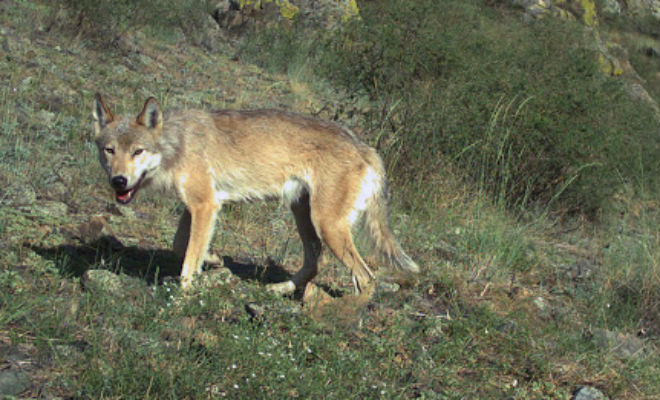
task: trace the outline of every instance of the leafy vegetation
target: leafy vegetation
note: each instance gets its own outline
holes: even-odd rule
[[[68,14],[56,16],[52,23],[61,24],[66,28],[106,46],[115,42],[123,35],[135,29],[146,28],[157,34],[169,36],[176,30],[172,28],[177,28],[193,42],[197,42],[201,36],[199,29],[204,26],[217,2],[206,0],[187,0],[183,1],[165,0],[131,1],[132,0],[106,1],[82,0],[56,0]]]
[[[378,132],[378,143],[388,156],[391,168],[404,179],[424,183],[425,177],[442,172],[445,159],[455,163],[475,181],[510,204],[527,205],[533,203],[548,205],[555,211],[577,211],[593,215],[628,181],[645,180],[634,185],[658,184],[655,178],[659,165],[656,122],[651,109],[631,99],[621,82],[604,77],[598,66],[598,54],[589,44],[590,38],[579,24],[548,18],[525,25],[518,16],[486,8],[479,1],[419,1],[412,3],[384,0],[364,3],[362,20],[313,46],[308,43],[309,35],[281,30],[259,31],[246,44],[246,54],[282,70],[293,60],[302,60],[314,72],[321,71],[334,82],[350,90],[364,93],[375,103],[365,122],[369,130]]]

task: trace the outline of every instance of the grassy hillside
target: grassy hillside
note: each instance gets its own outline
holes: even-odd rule
[[[447,2],[444,14],[432,9],[397,10],[429,16],[418,30],[446,35],[435,44],[413,35],[419,53],[408,54],[401,37],[378,24],[397,16],[389,1],[379,14],[365,6],[362,24],[314,49],[295,35],[297,29],[261,32],[239,46],[185,10],[197,2],[180,2],[181,20],[136,19],[148,12],[117,1],[106,22],[51,2],[5,0],[0,9],[0,179],[0,394],[20,398],[394,398],[567,399],[580,387],[595,387],[610,398],[652,399],[660,396],[660,229],[660,201],[653,151],[647,110],[627,100],[618,82],[594,73],[591,54],[578,39],[558,43],[554,33],[579,32],[579,27],[546,22],[532,26],[518,22],[514,9],[482,7],[479,2]],[[91,104],[95,92],[99,90],[117,113],[136,113],[150,94],[166,108],[285,108],[345,122],[384,155],[392,178],[392,224],[403,245],[424,271],[417,279],[388,279],[390,271],[379,270],[381,284],[371,300],[354,299],[347,270],[329,255],[316,284],[320,291],[310,299],[276,297],[265,292],[263,285],[296,271],[303,254],[291,216],[277,204],[228,205],[223,210],[212,246],[225,265],[209,267],[196,289],[184,297],[175,281],[181,267],[169,249],[181,207],[171,196],[143,192],[130,207],[115,206],[91,140]],[[606,167],[576,186],[554,182],[534,169],[573,159],[573,174],[597,153]],[[549,164],[526,164],[526,142],[508,141],[521,133],[546,135],[556,146],[546,147]],[[562,130],[585,132],[586,154],[554,152],[566,140]],[[637,165],[622,157],[608,158],[622,148],[636,148]],[[601,130],[614,134],[612,148],[591,141]],[[537,52],[555,50],[564,52],[549,66]],[[568,96],[584,108],[562,108],[554,101]],[[379,49],[365,46],[378,35],[391,41]],[[541,33],[550,37],[529,47],[525,38]],[[542,180],[548,193],[526,190]],[[531,172],[523,185],[517,172]],[[591,189],[598,201],[586,206]],[[466,32],[465,16],[475,25]],[[499,74],[501,65],[515,70]]]

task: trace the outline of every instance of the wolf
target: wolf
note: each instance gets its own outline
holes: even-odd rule
[[[269,289],[284,294],[289,294],[304,286],[316,276],[323,242],[350,271],[355,290],[359,293],[373,285],[374,273],[359,254],[353,241],[352,228],[362,222],[375,250],[387,262],[402,271],[418,274],[420,268],[401,248],[388,225],[387,184],[383,163],[376,151],[362,142],[350,131],[334,123],[289,112],[273,110],[222,110],[214,111],[192,110],[174,110],[163,112],[155,97],[148,98],[137,117],[116,117],[97,92],[92,111],[95,138],[101,164],[106,171],[117,202],[128,205],[144,187],[161,188],[175,193],[185,206],[174,238],[173,251],[183,259],[181,285],[184,290],[190,287],[205,261],[214,229],[216,216],[224,203],[261,199],[280,198],[293,214],[304,249],[303,266],[287,281],[269,285]]]

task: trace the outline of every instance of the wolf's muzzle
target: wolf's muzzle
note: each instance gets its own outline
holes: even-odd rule
[[[124,176],[116,176],[111,178],[111,185],[114,189],[119,190],[126,190],[127,180]]]

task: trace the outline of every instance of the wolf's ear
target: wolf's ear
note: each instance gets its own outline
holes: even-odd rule
[[[100,131],[108,124],[114,120],[114,116],[113,114],[103,101],[102,97],[99,93],[95,93],[95,98],[94,105],[92,111],[92,115],[95,121],[94,126],[95,135],[99,135]]]
[[[158,128],[162,127],[162,113],[158,104],[154,97],[151,97],[146,100],[143,109],[136,119],[137,123],[151,129]]]

